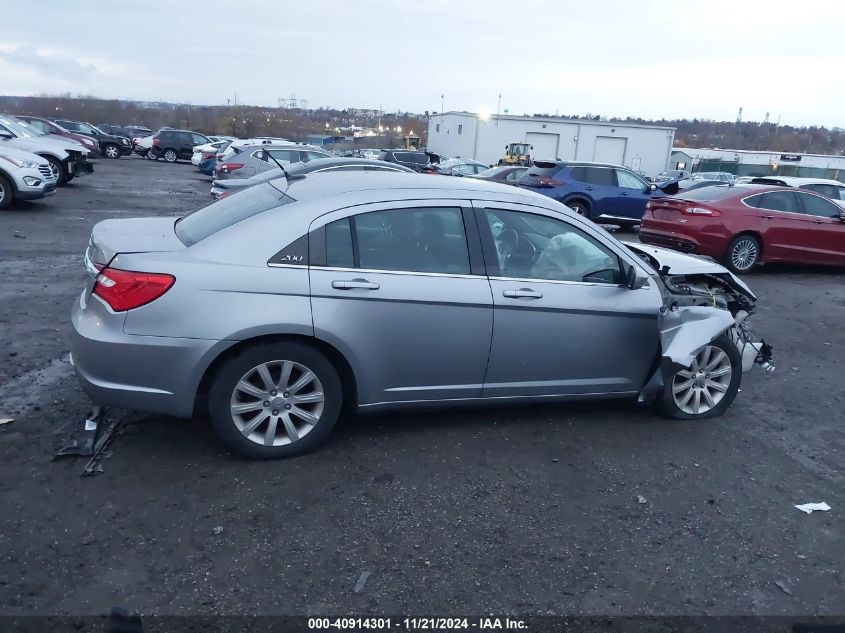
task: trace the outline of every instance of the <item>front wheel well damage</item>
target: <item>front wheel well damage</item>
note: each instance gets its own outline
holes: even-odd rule
[[[345,357],[335,347],[320,339],[311,336],[290,334],[271,334],[251,338],[240,341],[220,353],[207,367],[200,381],[194,397],[194,405],[193,410],[194,416],[206,415],[210,385],[219,368],[229,359],[246,349],[257,345],[284,342],[294,342],[303,344],[318,350],[324,354],[336,369],[341,380],[344,406],[354,408],[357,403],[357,382],[351,366]]]

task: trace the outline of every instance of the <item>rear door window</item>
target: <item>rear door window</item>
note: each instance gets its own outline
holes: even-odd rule
[[[386,210],[364,213],[329,224],[326,228],[326,261],[329,266],[362,268],[360,269],[451,274],[470,274],[469,256],[461,211],[459,208],[423,207]],[[349,266],[351,247],[354,266]]]
[[[197,134],[192,134],[192,139],[193,145],[203,145],[209,143],[209,139],[201,135]]]
[[[797,194],[792,191],[785,190],[783,191],[774,191],[765,193],[760,195],[757,201],[757,207],[761,209],[784,212],[801,213],[802,209],[797,198]]]
[[[258,214],[295,201],[269,184],[253,186],[211,204],[181,218],[175,224],[176,235],[186,246],[190,246],[222,230]]]
[[[609,168],[586,166],[584,169],[584,182],[595,185],[602,186],[616,186],[616,181],[613,169]]]

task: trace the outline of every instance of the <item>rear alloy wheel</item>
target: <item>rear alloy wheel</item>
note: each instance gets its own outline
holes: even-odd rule
[[[572,201],[565,204],[570,208],[570,209],[579,215],[584,216],[582,217],[590,218],[590,214],[589,209],[586,204],[580,201]]]
[[[741,355],[733,341],[726,335],[721,335],[701,350],[694,358],[690,367],[676,372],[664,387],[661,403],[664,413],[670,417],[681,419],[698,419],[719,416],[730,406],[740,386],[742,370]]]
[[[167,149],[163,155],[164,160],[169,163],[174,163],[178,160],[178,155],[176,151],[172,149]]]
[[[727,251],[726,262],[727,267],[732,271],[736,273],[742,273],[749,272],[758,264],[761,250],[759,241],[753,235],[740,235],[732,241]]]
[[[0,209],[4,209],[10,206],[13,198],[13,190],[10,182],[4,175],[0,174]]]
[[[334,366],[319,352],[306,346],[294,343],[275,343],[250,348],[227,361],[220,369],[211,386],[209,408],[214,429],[232,449],[247,457],[262,459],[292,456],[310,451],[322,442],[332,429],[340,413],[342,394],[340,380]]]
[[[116,159],[120,158],[120,149],[117,145],[111,144],[107,144],[103,149],[103,153],[106,158],[112,159]]]

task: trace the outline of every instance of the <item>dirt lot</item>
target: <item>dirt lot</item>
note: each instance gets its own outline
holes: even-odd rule
[[[0,613],[99,613],[117,604],[143,613],[238,614],[566,613],[621,614],[843,614],[845,602],[845,495],[842,373],[845,344],[845,285],[842,271],[780,266],[747,277],[760,299],[754,328],[775,346],[776,373],[747,373],[735,405],[722,419],[696,424],[670,422],[628,403],[503,408],[343,418],[326,446],[309,456],[271,463],[252,463],[228,455],[205,422],[150,417],[126,427],[97,477],[80,478],[83,461],[51,461],[64,427],[81,419],[90,407],[67,362],[70,305],[83,286],[82,254],[93,224],[105,218],[181,214],[208,201],[208,181],[189,164],[169,165],[128,158],[97,163],[96,172],[47,198],[0,214],[0,418],[15,418],[0,429]],[[805,516],[794,504],[826,501],[833,510]],[[360,593],[353,590],[362,570],[372,572]]]

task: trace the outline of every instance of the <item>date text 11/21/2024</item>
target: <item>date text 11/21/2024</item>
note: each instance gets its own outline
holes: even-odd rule
[[[527,628],[525,621],[518,619],[491,617],[470,618],[462,617],[417,617],[395,618],[365,617],[339,618],[308,618],[308,630],[328,630],[332,629],[349,630],[449,630],[523,630]]]

